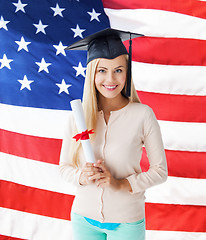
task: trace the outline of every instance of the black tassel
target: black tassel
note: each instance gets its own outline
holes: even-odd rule
[[[129,97],[130,97],[131,93],[131,83],[132,67],[132,44],[131,35],[130,33],[129,48],[129,55],[128,64],[127,79],[127,83],[126,96]]]

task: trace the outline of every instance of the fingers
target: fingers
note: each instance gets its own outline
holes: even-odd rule
[[[107,170],[107,169],[105,165],[104,160],[99,160],[93,165],[96,167],[102,170],[102,172],[108,171]]]

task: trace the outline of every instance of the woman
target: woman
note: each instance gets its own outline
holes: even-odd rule
[[[69,129],[63,142],[60,160],[60,170],[63,177],[77,186],[77,193],[73,204],[71,218],[72,223],[74,240],[99,240],[103,239],[114,240],[121,240],[125,239],[136,240],[144,240],[145,236],[144,193],[146,189],[157,184],[164,182],[167,177],[167,169],[165,155],[159,126],[153,112],[148,106],[141,104],[135,90],[134,85],[128,74],[129,69],[128,65],[128,54],[119,36],[119,32],[113,30],[108,33],[104,31],[88,39],[88,60],[83,99],[83,105],[88,129],[94,129],[95,134],[91,135],[91,140],[95,156],[97,160],[95,164],[85,162],[84,156],[79,142],[77,143],[73,140],[75,125],[73,120],[70,121]],[[140,163],[143,145],[145,146],[150,164],[150,169],[146,172],[141,172]]]

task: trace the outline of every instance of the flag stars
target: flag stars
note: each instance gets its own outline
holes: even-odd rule
[[[28,52],[28,48],[27,45],[28,45],[32,42],[26,42],[23,36],[22,36],[20,41],[15,41],[19,46],[17,51],[19,52],[20,51],[23,49]]]
[[[49,26],[47,25],[43,25],[42,21],[40,19],[38,24],[33,24],[37,29],[36,33],[37,35],[40,31],[41,32],[45,34],[46,34],[45,29],[45,28]]]
[[[54,12],[54,16],[60,15],[59,16],[63,17],[62,12],[63,10],[64,12],[65,8],[60,8],[58,4],[57,3],[55,8],[51,7],[51,8]]]
[[[1,16],[0,23],[0,29],[3,28],[7,31],[8,31],[7,24],[11,21],[5,21],[3,17],[4,16]]]
[[[41,62],[35,62],[39,67],[38,73],[39,72],[44,71],[48,73],[49,73],[48,68],[49,65],[50,67],[51,63],[46,63],[44,58],[42,58]]]
[[[96,13],[94,8],[93,10],[92,8],[92,12],[87,12],[91,17],[90,22],[94,20],[97,20],[99,23],[100,21],[98,17],[102,14],[100,13]]]
[[[71,29],[75,34],[74,33],[74,37],[75,39],[78,35],[80,38],[83,38],[82,33],[87,29],[80,29],[79,25],[77,23],[76,29],[72,28]]]
[[[65,80],[63,78],[61,84],[56,83],[56,84],[59,88],[59,93],[57,94],[62,94],[60,93],[64,92],[69,95],[69,93],[68,88],[72,86],[70,84],[66,84]]]
[[[60,40],[59,45],[53,45],[54,49],[55,47],[57,51],[56,50],[56,55],[59,55],[60,53],[65,56],[66,56],[65,49],[67,46],[63,46],[62,42]]]
[[[10,64],[10,62],[14,61],[12,59],[8,59],[6,55],[7,54],[4,54],[2,59],[0,59],[0,63],[1,63],[0,69],[5,68],[3,67],[8,67],[6,68],[11,69]]]
[[[16,10],[15,13],[19,11],[21,11],[25,13],[24,7],[28,5],[29,4],[24,4],[20,1],[22,0],[18,0],[18,3],[14,3],[12,4],[16,6]]]
[[[83,75],[81,76],[85,77],[85,73],[86,67],[83,67],[81,63],[80,61],[78,67],[73,66],[73,67],[76,71],[76,76]]]
[[[23,80],[19,80],[17,81],[21,83],[21,87],[20,90],[24,90],[22,89],[26,88],[31,91],[31,89],[30,84],[35,81],[31,80],[28,80],[26,75],[25,74]]]

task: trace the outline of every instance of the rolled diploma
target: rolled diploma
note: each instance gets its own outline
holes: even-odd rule
[[[78,132],[81,133],[84,131],[88,130],[87,129],[84,116],[81,100],[79,99],[75,100],[73,100],[70,102],[72,110],[76,124]],[[86,162],[96,163],[95,162],[95,158],[93,150],[91,144],[90,139],[86,139],[88,140],[81,140],[81,142],[83,149],[86,160]]]

